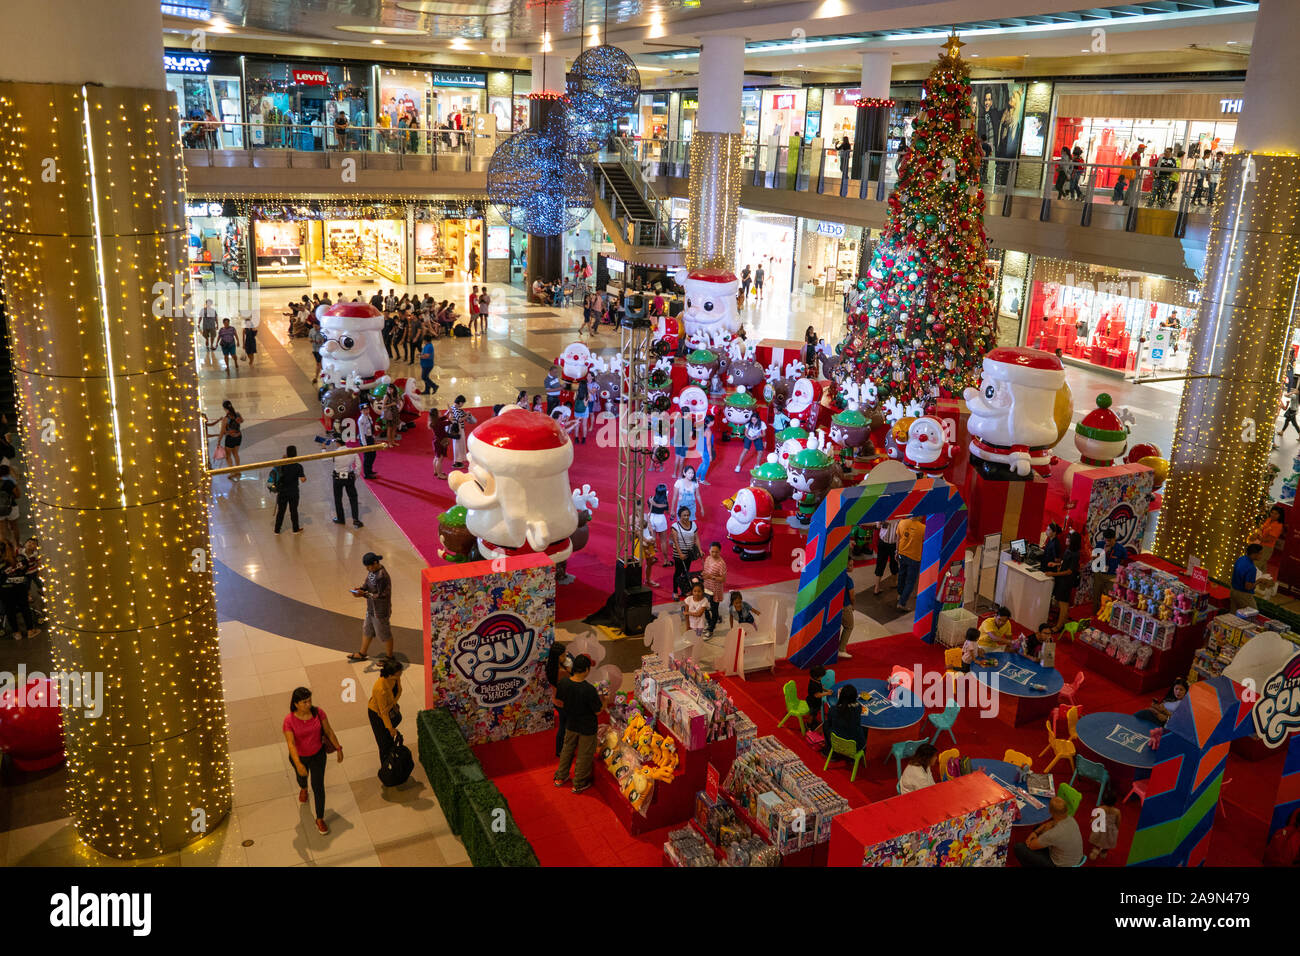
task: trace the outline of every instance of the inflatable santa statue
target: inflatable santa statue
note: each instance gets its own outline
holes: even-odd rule
[[[360,391],[378,383],[386,372],[389,362],[382,335],[384,320],[382,313],[367,303],[339,302],[316,310],[325,341],[321,349],[321,377],[328,386],[351,388]]]
[[[727,533],[735,551],[742,560],[757,560],[770,557],[773,532],[772,519],[774,504],[772,495],[764,489],[751,486],[743,488],[737,492],[726,525]]]
[[[465,525],[477,538],[480,553],[487,559],[540,552],[546,553],[555,564],[566,560],[573,550],[570,539],[580,524],[569,484],[568,470],[573,460],[573,444],[560,426],[550,416],[513,407],[476,427],[469,435],[467,449],[468,471],[451,473],[448,482],[456,497],[456,503],[466,508]]]
[[[714,348],[724,348],[741,326],[737,302],[738,278],[728,270],[702,269],[687,271],[682,269],[677,271],[675,279],[685,289],[685,305],[681,317],[684,323],[686,336],[696,344]]]
[[[979,388],[966,388],[964,396],[970,411],[968,429],[972,437],[969,447],[972,467],[985,478],[997,480],[1029,480],[1035,472],[1047,476],[1052,460],[1051,449],[1064,433],[1057,423],[1062,414],[1057,405],[1063,402],[1071,409],[1066,412],[1067,420],[1072,411],[1064,368],[1060,360],[1052,354],[1026,347],[1002,347],[985,354]]]

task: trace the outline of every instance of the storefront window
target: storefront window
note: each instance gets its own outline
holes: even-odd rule
[[[255,221],[253,227],[255,260],[258,280],[265,286],[305,285],[309,280],[309,267],[304,251],[308,223],[304,221]]]
[[[831,298],[842,294],[856,281],[861,252],[863,227],[819,220],[800,219],[800,240],[797,261],[798,288],[804,295]]]
[[[835,146],[846,136],[851,147],[854,143],[857,108],[855,104],[859,97],[859,88],[850,89],[829,89],[824,92],[821,114],[821,135],[828,153],[826,161],[826,176],[839,178],[841,174],[839,153],[835,152]]]
[[[785,145],[789,137],[802,136],[804,129],[805,111],[807,95],[807,90],[776,89],[764,91],[762,95],[762,112],[760,122],[760,141],[766,143],[775,137],[780,145]]]
[[[741,208],[738,222],[737,267],[749,266],[754,272],[762,264],[765,274],[765,295],[779,292],[786,293],[791,289],[795,248],[795,234],[797,223],[796,217],[754,213]]]
[[[1186,369],[1187,357],[1186,337],[1197,312],[1198,287],[1194,283],[1135,272],[1103,268],[1088,264],[1036,257],[1033,266],[1027,326],[1027,344],[1050,352],[1060,348],[1065,355],[1096,366],[1144,374],[1154,371]]]
[[[642,93],[639,98],[637,112],[633,118],[636,125],[633,133],[645,139],[663,140],[667,135],[669,114],[669,93]]]
[[[256,61],[246,60],[246,99],[251,145],[295,148],[301,150],[369,148],[371,144],[354,128],[371,126],[369,104],[371,92],[370,67]]]
[[[242,148],[244,141],[242,122],[239,68],[238,58],[176,52],[164,54],[165,77],[167,89],[176,95],[180,114],[184,119],[195,122],[182,126],[183,144],[188,147]],[[220,125],[197,125],[210,114],[220,120]]]
[[[681,93],[679,127],[675,139],[683,141],[689,141],[693,135],[695,127],[696,115],[698,108],[698,94],[695,90]]]
[[[405,223],[393,220],[324,220],[323,225],[323,245],[321,262],[326,272],[341,281],[367,281],[381,278],[400,283],[405,283]]]
[[[530,74],[515,74],[513,82],[513,129],[517,131],[528,127],[530,114],[528,95],[533,87]]]
[[[759,127],[762,108],[762,91],[755,89],[744,89],[742,93],[742,123],[743,143],[757,143],[759,138]]]
[[[416,222],[415,227],[416,282],[465,281],[472,250],[478,265],[477,279],[482,282],[485,244],[484,237],[484,223],[482,219],[443,218],[435,220]]]
[[[189,256],[191,278],[205,288],[218,288],[249,282],[246,219],[222,216],[222,203],[196,202],[186,206]]]
[[[448,130],[474,130],[474,115],[488,109],[486,89],[486,73],[447,71],[434,71],[432,75],[433,103],[431,112],[440,128]]]

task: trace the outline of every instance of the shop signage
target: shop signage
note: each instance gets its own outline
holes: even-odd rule
[[[802,88],[803,82],[801,77],[786,75],[782,75],[778,77],[778,85],[785,87]]]
[[[835,238],[839,238],[843,237],[846,231],[846,225],[822,221],[817,224],[814,230],[816,234]]]
[[[221,217],[223,210],[222,202],[212,202],[210,203],[191,203],[186,205],[186,215],[189,217]]]
[[[716,804],[718,801],[719,779],[719,772],[716,766],[711,763],[707,765],[706,774],[706,795],[710,804]]]
[[[329,77],[327,72],[323,70],[304,70],[294,69],[292,71],[293,83],[301,85],[328,85],[329,81]]]
[[[164,64],[165,72],[180,73],[192,73],[207,74],[211,61],[211,57],[164,55]]]
[[[1201,593],[1208,593],[1208,569],[1203,566],[1198,566],[1192,569],[1191,574],[1194,588]]]
[[[773,98],[773,108],[778,110],[795,108],[795,94],[776,94]]]
[[[438,72],[434,71],[431,85],[446,87],[471,87],[486,88],[486,74],[470,73]]]
[[[684,98],[681,102],[681,108],[685,110],[694,110],[698,109],[698,100],[694,98]]]
[[[1300,653],[1296,653],[1265,681],[1252,710],[1252,715],[1257,734],[1269,748],[1278,748],[1294,730],[1300,729]]]
[[[529,683],[531,672],[527,666],[532,662],[535,632],[526,622],[512,613],[500,612],[486,618],[472,631],[457,641],[452,663],[461,675],[472,684],[472,693],[482,706],[492,708],[504,706],[519,698]]]
[[[1241,113],[1243,105],[1243,99],[1239,98],[1227,98],[1219,100],[1221,112],[1225,114],[1232,113]]]

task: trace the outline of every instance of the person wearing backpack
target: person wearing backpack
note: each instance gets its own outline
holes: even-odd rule
[[[299,483],[307,481],[302,464],[295,462],[291,463],[274,467],[268,477],[268,487],[276,493],[276,509],[274,529],[275,534],[280,534],[286,508],[289,512],[293,533],[301,532],[298,510],[299,498]],[[293,458],[297,456],[296,446],[286,446],[284,458]]]

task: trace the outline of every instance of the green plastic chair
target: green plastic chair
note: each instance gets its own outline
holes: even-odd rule
[[[890,752],[886,757],[886,762],[892,755],[896,762],[896,777],[901,781],[901,767],[902,761],[914,755],[921,745],[928,743],[927,739],[897,742],[892,745]]]
[[[827,756],[823,769],[827,770],[835,755],[840,755],[853,760],[851,776],[851,782],[855,781],[860,761],[864,758],[865,748],[857,750],[855,741],[847,740],[833,733],[830,734],[831,749]]]
[[[1072,816],[1075,814],[1082,800],[1082,794],[1077,790],[1068,784],[1063,783],[1058,786],[1057,796],[1064,800],[1067,806],[1068,813]]]
[[[1080,775],[1086,779],[1090,779],[1097,783],[1099,788],[1099,795],[1105,792],[1109,782],[1108,770],[1101,764],[1076,755],[1074,773],[1068,783],[1072,786]]]
[[[791,716],[795,717],[799,725],[801,734],[805,733],[803,717],[810,715],[810,709],[806,701],[799,698],[795,681],[790,679],[783,687],[783,691],[787,712],[778,724],[779,729]]]
[[[928,721],[935,728],[935,732],[929,743],[935,744],[943,732],[949,732],[952,743],[956,745],[956,738],[952,728],[960,712],[960,707],[955,703],[949,703],[941,714],[928,714]]]
[[[1088,626],[1091,621],[1091,617],[1078,620],[1071,620],[1064,624],[1062,628],[1062,632],[1069,635],[1071,641],[1077,641],[1077,633],[1080,628]]]
[[[1077,864],[1074,864],[1072,868],[1076,868],[1084,866],[1088,859],[1087,854],[1083,854]]]

